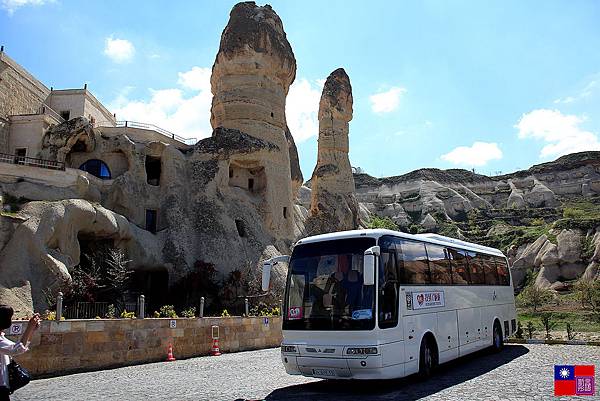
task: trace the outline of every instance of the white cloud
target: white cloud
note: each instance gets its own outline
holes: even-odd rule
[[[548,142],[542,149],[540,153],[541,158],[555,157],[575,152],[590,150],[600,150],[600,144],[597,134],[583,129],[579,126],[585,119],[575,115],[566,115],[557,110],[541,109],[537,109],[523,115],[519,121],[515,126],[519,131],[518,135],[520,139],[532,138]]]
[[[211,87],[210,82],[211,72],[212,72],[211,68],[205,68],[194,66],[191,70],[183,73],[178,73],[179,78],[177,83],[182,86],[189,89],[201,91],[209,91],[210,93]]]
[[[212,128],[210,124],[210,113],[212,98],[210,82],[211,68],[194,66],[188,71],[178,73],[178,87],[158,90],[150,89],[150,100],[131,99],[130,94],[133,88],[127,86],[110,105],[110,109],[117,114],[117,120],[127,120],[153,124],[186,138],[195,138],[199,139],[209,137],[212,133]],[[302,78],[297,80],[290,88],[286,105],[286,115],[289,128],[297,143],[304,141],[311,137],[318,135],[318,110],[323,81],[316,81],[312,84],[306,79]]]
[[[199,139],[209,137],[212,133],[212,128],[210,124],[210,111],[212,96],[210,89],[210,68],[193,67],[190,71],[179,73],[178,84],[182,87],[157,90],[150,89],[150,99],[146,101],[130,99],[129,94],[132,88],[125,88],[119,96],[111,103],[110,107],[117,115],[117,119],[135,121],[153,124],[183,137]]]
[[[472,146],[461,146],[454,149],[448,153],[441,156],[442,159],[456,165],[471,166],[483,166],[492,160],[498,160],[502,158],[503,154],[497,143],[492,143],[480,142],[476,141]]]
[[[553,101],[554,104],[567,104],[582,100],[589,97],[595,93],[596,89],[600,88],[600,79],[592,79],[580,92],[573,96],[568,96],[563,98],[559,98]]]
[[[387,91],[378,93],[370,96],[369,99],[371,103],[372,111],[379,114],[384,113],[388,113],[393,111],[397,109],[399,105],[401,95],[406,93],[406,89],[401,87],[392,87]]]
[[[325,80],[316,80],[313,84],[304,78],[296,80],[290,87],[286,102],[286,115],[288,126],[296,142],[299,143],[318,135],[318,110],[322,90]]]
[[[135,53],[135,48],[133,44],[129,41],[125,39],[117,39],[112,37],[106,38],[105,43],[104,54],[108,57],[113,61],[117,63],[123,63],[128,62],[132,60]]]
[[[17,9],[27,5],[38,6],[53,2],[55,0],[2,0],[2,7],[6,10],[9,15],[12,15]]]

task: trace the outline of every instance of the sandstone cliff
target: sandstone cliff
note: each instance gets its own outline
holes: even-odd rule
[[[293,178],[289,151],[295,152],[292,135],[286,135],[287,127],[285,115],[286,96],[296,74],[296,61],[291,47],[286,37],[281,20],[269,5],[258,6],[253,2],[236,3],[231,12],[230,19],[222,35],[219,50],[212,70],[211,83],[213,98],[211,112],[211,123],[214,128],[221,127],[235,129],[275,145],[278,150],[270,153],[268,158],[246,157],[233,157],[229,164],[241,175],[257,169],[263,170],[265,184],[262,189],[264,201],[260,209],[261,216],[272,235],[290,240],[294,237],[293,227],[292,202],[295,197],[291,180],[298,181],[298,171],[295,164]]]
[[[536,285],[557,290],[568,289],[571,283],[581,277],[598,277],[597,269],[599,252],[595,252],[600,232],[600,152],[582,152],[561,157],[555,161],[536,165],[526,170],[500,176],[490,177],[464,170],[421,169],[399,176],[378,179],[364,174],[355,175],[357,198],[370,213],[393,221],[403,230],[413,232],[432,231],[497,247],[508,253],[514,264],[513,276],[517,286],[523,285],[527,274],[536,274]]]

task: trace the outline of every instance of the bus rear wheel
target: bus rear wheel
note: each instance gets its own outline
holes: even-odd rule
[[[424,337],[421,343],[420,349],[419,370],[418,374],[421,379],[425,379],[431,377],[438,365],[438,361],[437,350],[431,339]]]
[[[493,334],[493,341],[492,348],[494,352],[499,352],[503,349],[504,343],[502,331],[501,327],[498,321],[494,321]]]

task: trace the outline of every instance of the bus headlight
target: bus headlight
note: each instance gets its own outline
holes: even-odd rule
[[[296,346],[292,345],[282,345],[281,348],[282,353],[297,353],[297,349]]]
[[[354,348],[349,348],[346,350],[346,354],[351,355],[375,355],[379,352],[378,351],[377,347],[352,347]]]

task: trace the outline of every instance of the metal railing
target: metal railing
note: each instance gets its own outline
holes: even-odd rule
[[[15,155],[11,154],[0,153],[0,162],[5,163],[28,166],[43,168],[53,170],[58,170],[65,171],[65,163],[61,162],[48,160]]]
[[[106,302],[78,302],[64,307],[62,315],[67,319],[93,319],[97,317],[106,318],[109,311],[109,306],[112,303]],[[114,317],[120,317],[121,313],[125,310],[128,312],[133,312],[138,316],[138,303],[128,303],[130,302],[122,304],[113,304],[115,315]]]
[[[116,121],[116,127],[127,128],[134,128],[154,131],[162,135],[183,143],[190,145],[195,144],[198,140],[195,138],[185,138],[175,134],[171,132],[161,128],[153,124],[131,121],[126,120],[124,121]]]
[[[56,119],[60,124],[66,120],[61,116],[49,106],[44,104],[40,107],[39,114],[44,114],[49,115]]]

